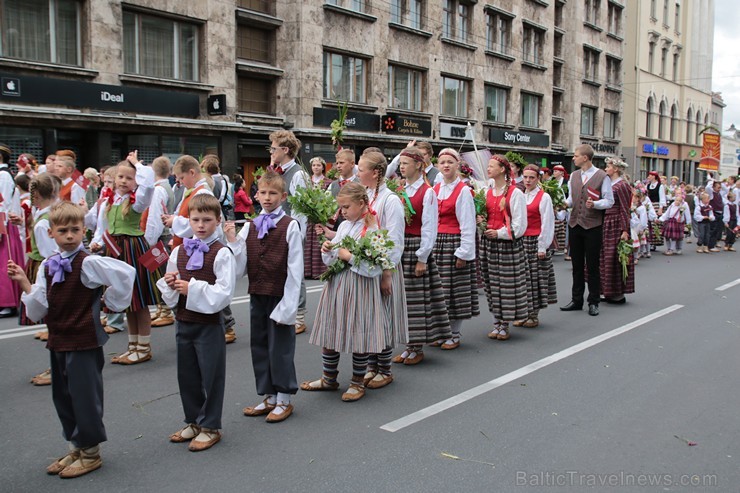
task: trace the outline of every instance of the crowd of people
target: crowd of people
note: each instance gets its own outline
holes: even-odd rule
[[[482,286],[490,316],[489,339],[507,341],[514,327],[538,327],[542,310],[557,302],[553,260],[557,254],[573,262],[571,298],[560,310],[599,315],[599,303],[625,304],[627,295],[635,292],[635,265],[665,244],[664,255],[680,255],[693,233],[701,253],[717,252],[724,236],[724,251],[734,252],[739,197],[735,176],[722,181],[710,174],[705,187],[697,189],[651,171],[646,182],[632,182],[625,174],[628,165],[619,158],[607,158],[605,170],[593,165],[594,150],[586,144],[575,148],[572,176],[561,165],[549,170],[493,155],[487,163],[485,180],[476,184],[459,152],[448,147],[435,154],[430,143],[412,141],[390,164],[378,148],[366,148],[358,160],[354,150],[340,149],[335,156],[334,179],[327,178],[327,162],[312,158],[309,172],[296,160],[301,144],[293,133],[284,129],[270,135],[271,166],[262,172],[250,194],[241,175],[232,182],[221,174],[217,156],[182,156],[173,164],[163,155],[144,165],[135,150],[115,166],[78,173],[75,152],[61,149],[40,166],[29,153],[18,156],[15,177],[10,172],[11,149],[0,144],[0,262],[7,266],[7,275],[0,276],[0,316],[18,316],[21,324],[45,323],[49,330],[37,333],[50,350],[50,368],[31,379],[35,385],[52,385],[53,399],[70,451],[47,467],[47,472],[68,478],[84,475],[102,466],[99,444],[107,439],[103,421],[102,348],[111,334],[127,329],[128,342],[110,362],[125,366],[152,361],[151,328],[175,323],[178,379],[185,426],[168,437],[173,443],[187,443],[191,451],[207,450],[220,441],[224,395],[226,344],[236,341],[231,303],[239,277],[248,277],[251,360],[260,402],[243,410],[245,416],[264,416],[267,422],[281,422],[292,415],[295,393],[339,390],[338,367],[341,353],[352,355],[352,375],[341,399],[349,403],[364,398],[367,389],[382,389],[394,380],[393,365],[415,366],[425,361],[427,346],[452,351],[462,345],[462,323],[480,315],[479,290]],[[326,278],[308,342],[321,348],[321,376],[298,384],[294,362],[296,336],[306,330],[306,278]],[[292,210],[288,198],[309,187],[322,189],[336,201],[337,213],[325,224],[314,224]]]

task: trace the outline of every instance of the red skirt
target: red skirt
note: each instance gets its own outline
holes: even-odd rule
[[[313,223],[308,223],[304,249],[304,276],[309,279],[318,279],[319,277],[327,268],[322,259],[321,254],[321,246],[319,243],[318,236],[315,232]]]

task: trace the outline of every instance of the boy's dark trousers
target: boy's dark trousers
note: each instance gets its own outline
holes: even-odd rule
[[[723,212],[714,211],[715,221],[712,222],[710,226],[710,236],[708,245],[710,249],[715,248],[717,244],[721,239],[724,228],[723,216]]]
[[[710,226],[710,222],[705,220],[697,223],[698,229],[698,246],[708,246],[710,241],[710,235],[711,231]]]
[[[737,226],[737,220],[732,220],[728,222],[728,226],[725,230],[726,239],[725,242],[725,246],[731,246],[735,244],[736,238],[736,234],[734,230]]]
[[[176,321],[177,366],[178,381],[186,424],[196,424],[202,427],[212,429],[221,429],[225,382],[225,358],[226,352],[224,336],[225,332],[222,315],[220,324],[201,324]]]
[[[104,358],[102,346],[94,349],[79,351],[50,351],[53,401],[63,428],[63,436],[77,448],[89,448],[108,440],[103,422],[103,386],[102,371],[104,364]]]
[[[295,327],[276,323],[270,318],[270,314],[281,301],[280,297],[266,295],[250,294],[251,354],[258,395],[274,395],[278,393],[295,394],[298,389],[297,379],[294,364],[295,342],[296,337]]]

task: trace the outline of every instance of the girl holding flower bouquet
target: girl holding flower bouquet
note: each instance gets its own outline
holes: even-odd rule
[[[635,251],[634,254],[634,263],[637,264],[639,259],[645,254],[649,253],[649,249],[647,239],[648,216],[644,205],[642,204],[644,197],[643,193],[638,189],[633,189],[630,222],[631,237]]]
[[[304,274],[307,279],[318,279],[321,274],[326,270],[322,260],[321,248],[316,231],[315,225],[309,221],[306,230],[306,237],[304,251]],[[310,160],[310,166],[312,171],[311,182],[311,186],[325,191],[332,182],[324,176],[326,168],[326,163],[324,159],[320,157],[315,157]]]
[[[603,233],[601,251],[601,291],[602,301],[614,304],[622,304],[626,302],[625,294],[635,293],[634,262],[630,261],[627,266],[627,277],[623,277],[623,267],[620,261],[619,246],[622,241],[631,243],[630,234],[630,209],[632,201],[632,187],[621,177],[628,164],[617,158],[607,158],[606,163],[606,172],[612,183],[614,202],[613,206],[605,211],[603,223]]]
[[[674,200],[666,209],[666,210],[658,220],[664,224],[663,233],[666,243],[666,250],[663,254],[670,256],[676,254],[681,256],[684,237],[684,231],[686,224],[691,224],[691,217],[688,205],[684,201],[684,196],[680,189],[676,189],[674,196]]]
[[[476,235],[475,220],[475,205],[468,187],[457,174],[461,159],[457,151],[448,147],[439,152],[437,165],[443,180],[434,187],[438,202],[438,232],[432,254],[439,270],[452,334],[450,338],[440,345],[445,350],[455,349],[460,346],[461,329],[463,321],[479,315],[478,280],[475,267]]]
[[[390,345],[385,328],[385,313],[381,297],[380,280],[383,273],[381,266],[359,260],[346,248],[338,247],[348,236],[357,240],[365,237],[367,233],[377,230],[377,221],[369,209],[369,201],[365,188],[357,183],[347,183],[338,191],[337,200],[341,212],[345,218],[332,240],[324,242],[321,249],[324,262],[329,265],[339,260],[346,262],[351,266],[332,276],[325,285],[320,299],[310,343],[322,346],[323,375],[318,380],[303,382],[300,387],[304,391],[336,390],[339,386],[337,380],[340,352],[352,353],[353,374],[349,388],[342,396],[342,400],[348,402],[359,400],[365,393],[364,379],[368,363],[368,353],[379,353]]]
[[[426,181],[423,172],[425,164],[424,158],[418,149],[412,147],[401,151],[399,169],[406,182],[405,191],[408,202],[403,205],[411,209],[410,219],[405,226],[404,247],[402,261],[407,304],[409,335],[409,341],[404,351],[391,360],[395,363],[402,363],[406,365],[415,365],[421,362],[424,356],[422,349],[424,344],[442,343],[452,337],[443,288],[438,270],[432,252],[437,234],[438,224],[438,206],[435,193]]]

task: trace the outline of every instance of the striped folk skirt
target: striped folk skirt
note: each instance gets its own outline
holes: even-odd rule
[[[551,251],[547,251],[545,259],[539,259],[538,254],[538,236],[524,236],[522,239],[527,260],[528,270],[527,283],[528,299],[532,310],[538,310],[547,308],[548,304],[553,304],[557,303],[557,294],[555,277]]]
[[[404,251],[402,260],[407,307],[409,344],[422,344],[433,343],[439,340],[447,340],[452,336],[441,278],[432,254],[428,257],[426,273],[420,277],[416,277],[415,270],[417,259],[415,252],[419,249],[421,242],[421,237],[406,236],[404,242]]]
[[[480,263],[489,310],[498,321],[509,322],[525,319],[531,311],[527,296],[527,267],[523,244],[521,238],[513,241],[507,240],[490,239],[483,236],[480,241],[479,252]]]
[[[386,314],[381,300],[380,277],[368,278],[347,269],[335,276],[325,284],[320,298],[313,329],[309,340],[311,344],[343,353],[379,353],[391,344],[385,321]]]
[[[21,238],[19,230],[17,226],[9,222],[6,223],[7,233],[0,235],[0,268],[4,274],[0,276],[0,308],[17,308],[19,304],[22,291],[19,284],[11,280],[7,275],[7,270],[8,260],[12,260],[22,268],[25,268],[26,260],[25,249],[25,245]]]
[[[405,345],[408,341],[408,320],[406,299],[404,278],[402,266],[399,265],[397,269],[391,274],[392,284],[392,291],[390,296],[382,296],[383,307],[385,312],[385,331],[390,344],[384,349],[392,349],[396,344]]]
[[[564,220],[562,221],[555,220],[555,238],[557,245],[557,251],[566,251],[566,243],[567,221]]]
[[[162,277],[161,268],[151,273],[138,261],[140,257],[149,250],[149,246],[143,236],[112,235],[122,253],[117,259],[122,261],[136,268],[136,275],[132,295],[131,303],[126,312],[133,312],[161,303],[161,297],[155,283]],[[110,253],[106,255],[113,257]]]
[[[662,234],[659,236],[653,233],[655,228],[661,229],[661,222],[657,221],[649,221],[648,226],[648,237],[650,245],[655,246],[660,246],[664,245],[664,240]],[[653,203],[653,207],[657,215],[660,206],[658,202]]]
[[[606,298],[615,299],[619,299],[625,294],[635,293],[635,280],[634,263],[631,258],[628,267],[628,275],[626,283],[623,281],[622,272],[622,267],[618,257],[618,246],[621,236],[621,230],[618,221],[617,215],[607,215],[604,216],[601,256],[601,295]]]
[[[308,223],[304,247],[304,277],[310,279],[318,279],[321,274],[328,268],[323,262],[321,254],[321,246],[319,243],[318,236],[315,231],[313,223]]]
[[[449,320],[461,320],[470,319],[480,314],[478,288],[478,276],[475,269],[478,264],[475,260],[466,262],[466,266],[460,269],[454,267],[457,259],[453,253],[460,247],[462,237],[458,234],[439,233],[437,237],[432,254],[438,269],[448,313]]]
[[[25,269],[25,273],[27,277],[32,284],[36,281],[37,274],[41,265],[42,261],[38,261],[27,257]],[[41,324],[45,323],[45,319],[34,321],[30,320],[26,313],[25,306],[21,301],[19,313],[19,321],[20,325],[28,326],[31,325]]]
[[[683,240],[684,236],[685,223],[681,222],[674,218],[669,218],[665,223],[663,227],[663,234],[664,238],[674,240]]]

